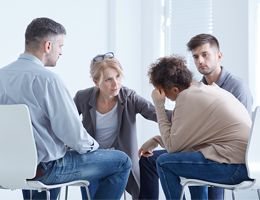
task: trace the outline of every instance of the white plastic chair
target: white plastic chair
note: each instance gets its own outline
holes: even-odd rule
[[[180,176],[181,181],[180,182],[182,186],[182,190],[180,198],[180,200],[182,200],[184,195],[185,188],[189,186],[201,186],[205,185],[209,186],[222,187],[222,188],[232,190],[232,199],[235,200],[235,195],[234,191],[236,190],[243,189],[256,189],[258,194],[258,199],[260,200],[260,158],[259,154],[260,150],[260,107],[258,106],[253,114],[252,119],[252,125],[250,133],[249,141],[247,146],[246,157],[245,159],[248,172],[248,176],[254,181],[244,181],[238,184],[232,185],[223,184],[205,181],[197,179],[188,179],[181,177]]]
[[[0,166],[0,189],[8,189],[12,190],[19,189],[26,189],[31,190],[46,191],[47,197],[48,200],[50,199],[49,189],[51,189],[70,185],[79,186],[83,186],[86,188],[88,197],[90,199],[89,191],[88,188],[89,182],[85,180],[79,180],[61,184],[49,185],[44,184],[40,181],[26,180],[34,178],[36,174],[37,164],[37,154],[35,142],[33,134],[32,127],[29,110],[27,106],[22,104],[17,104],[15,105],[0,105],[0,159],[2,160]]]

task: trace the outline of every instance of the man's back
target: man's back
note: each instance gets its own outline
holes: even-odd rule
[[[204,85],[202,82],[197,85],[194,85],[178,94],[176,101],[176,104],[172,121],[171,139],[173,143],[170,145],[175,148],[169,152],[185,151],[189,150],[194,151],[201,151],[205,157],[219,162],[232,163],[244,163],[244,155],[251,123],[250,117],[245,108],[233,95],[215,85]]]
[[[36,57],[26,54],[21,54],[18,60],[5,67],[0,70],[0,104],[25,104],[29,106],[33,127],[34,135],[38,152],[38,162],[46,162],[58,159],[64,156],[66,152],[66,144],[81,152],[80,145],[76,144],[83,141],[75,141],[78,137],[74,137],[77,133],[84,132],[77,112],[74,103],[62,81],[53,73],[45,68],[41,62]],[[91,145],[89,142],[89,150],[91,150]],[[87,133],[85,137],[90,137]],[[69,133],[64,132],[66,129]],[[92,143],[92,139],[88,141]],[[72,116],[69,119],[68,116]]]

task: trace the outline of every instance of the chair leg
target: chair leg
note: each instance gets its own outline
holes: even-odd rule
[[[32,195],[33,191],[31,190],[29,191],[30,195],[30,200],[32,200]]]
[[[60,200],[61,193],[61,189],[57,197],[57,200]]]
[[[185,186],[186,185],[182,186],[182,192],[181,190],[180,200],[183,200],[183,198],[185,190]]]
[[[124,189],[124,200],[126,200],[126,191]]]
[[[235,200],[235,192],[236,191],[232,190],[232,200]]]
[[[45,199],[50,200],[50,191],[48,190],[46,190],[46,196],[47,198]]]
[[[65,200],[69,199],[68,198],[68,186],[66,186],[65,189]]]
[[[259,200],[260,200],[260,189],[257,189],[258,197]]]
[[[89,186],[85,186],[86,192],[87,192],[87,196],[88,200],[91,200],[90,193],[88,187]]]

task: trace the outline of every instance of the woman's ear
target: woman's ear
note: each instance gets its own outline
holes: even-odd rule
[[[98,80],[94,79],[93,80],[93,81],[96,87],[99,87],[99,83]]]

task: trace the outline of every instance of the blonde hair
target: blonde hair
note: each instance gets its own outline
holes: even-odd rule
[[[93,81],[99,81],[102,77],[102,73],[105,69],[110,68],[114,69],[118,72],[120,76],[123,76],[123,70],[121,65],[117,59],[115,58],[105,58],[101,61],[96,61],[92,60],[90,66],[90,74]]]

